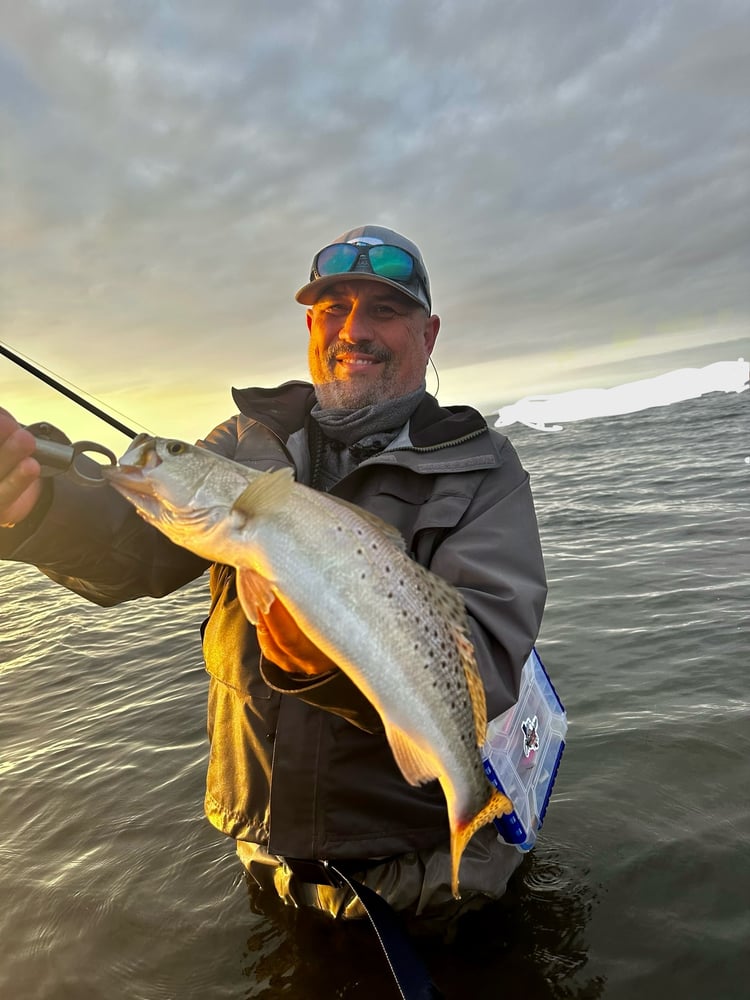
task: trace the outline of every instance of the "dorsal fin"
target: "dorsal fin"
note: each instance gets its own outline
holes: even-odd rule
[[[232,506],[232,510],[251,518],[257,517],[273,512],[286,501],[294,484],[294,474],[290,468],[282,468],[274,471],[262,473],[253,479],[237,498]]]
[[[441,577],[424,570],[430,577],[430,586],[433,592],[432,600],[446,624],[452,636],[464,674],[471,703],[476,733],[477,745],[481,747],[485,740],[487,724],[486,696],[484,686],[477,663],[473,644],[471,640],[466,606],[462,595],[456,587]]]
[[[486,697],[484,686],[477,663],[473,645],[464,627],[451,626],[466,680],[473,711],[476,733],[477,745],[481,747],[485,741],[487,725]]]
[[[472,708],[478,746],[482,746],[486,737],[487,720],[486,699],[484,686],[477,663],[473,644],[470,635],[466,606],[462,595],[452,584],[440,577],[433,576],[431,584],[435,592],[435,603],[450,631],[456,647],[465,678]]]
[[[406,544],[404,538],[398,529],[378,516],[362,508],[357,505],[339,497],[327,494],[327,499],[352,511],[377,530],[381,532],[394,544],[402,551],[406,552]]]

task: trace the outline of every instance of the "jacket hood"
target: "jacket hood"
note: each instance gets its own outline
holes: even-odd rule
[[[242,389],[232,388],[232,395],[241,413],[264,424],[282,440],[286,442],[291,434],[305,426],[306,420],[317,400],[311,383],[294,380],[273,388],[251,387]],[[434,397],[427,393],[410,418],[409,432],[412,443],[417,447],[428,447],[449,442],[478,431],[489,429],[484,417],[474,408],[467,406],[442,407]]]

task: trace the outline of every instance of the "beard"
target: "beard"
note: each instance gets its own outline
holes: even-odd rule
[[[354,351],[349,345],[334,341],[324,353],[310,358],[310,369],[319,405],[327,410],[336,408],[353,410],[382,402],[394,396],[392,381],[393,355],[388,351],[366,342],[359,343]],[[366,355],[381,363],[382,367],[377,377],[351,377],[344,379],[336,378],[334,372],[338,359],[349,354]]]

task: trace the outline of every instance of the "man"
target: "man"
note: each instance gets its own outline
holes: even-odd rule
[[[298,630],[277,600],[255,630],[239,608],[232,567],[212,565],[167,541],[110,488],[84,489],[64,477],[40,480],[32,436],[2,410],[0,424],[0,557],[31,563],[68,588],[101,605],[169,593],[209,569],[212,602],[201,636],[209,683],[208,722],[210,749],[205,807],[209,821],[236,841],[238,854],[256,881],[287,901],[347,916],[361,916],[359,901],[346,889],[313,882],[308,861],[335,860],[400,909],[419,915],[456,911],[450,892],[449,835],[444,798],[437,782],[415,788],[407,784],[396,766],[376,712],[344,674]],[[233,392],[239,413],[213,430],[201,445],[260,470],[291,466],[298,480],[362,506],[400,529],[414,558],[458,587],[465,599],[491,719],[516,701],[521,668],[537,635],[547,591],[529,480],[509,442],[469,407],[442,408],[425,390],[425,372],[441,324],[432,311],[428,273],[417,245],[387,228],[367,226],[347,232],[315,255],[309,282],[295,296],[307,309],[311,385],[301,382]],[[501,895],[521,856],[488,826],[472,839],[461,863],[462,906]]]

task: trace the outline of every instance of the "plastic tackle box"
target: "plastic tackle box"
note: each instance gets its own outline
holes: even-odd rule
[[[483,753],[485,772],[492,783],[510,799],[514,807],[513,812],[494,821],[503,840],[525,852],[533,847],[543,821],[564,748],[567,725],[565,710],[535,649],[523,666],[519,698],[515,705],[489,723]]]

